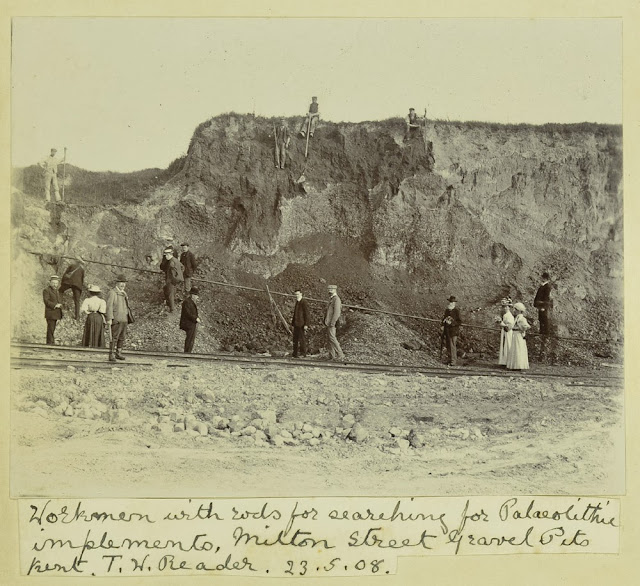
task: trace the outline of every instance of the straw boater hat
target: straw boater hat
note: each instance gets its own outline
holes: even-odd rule
[[[56,280],[60,280],[59,276],[57,275],[52,275],[49,280],[49,281]]]
[[[96,285],[92,284],[90,285],[89,286],[88,291],[91,293],[100,293],[101,291],[100,287]]]
[[[173,250],[171,247],[168,247],[164,249],[163,254],[173,254],[174,251]]]
[[[329,285],[326,287],[330,290],[337,290],[337,285]]]
[[[513,305],[514,309],[515,309],[524,313],[525,311],[526,313],[526,308],[523,303],[519,302]]]

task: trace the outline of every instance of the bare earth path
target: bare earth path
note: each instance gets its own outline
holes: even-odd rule
[[[414,374],[405,376],[304,369],[251,368],[203,364],[177,370],[158,360],[157,365],[98,370],[14,370],[12,382],[12,496],[159,497],[358,495],[544,494],[618,494],[624,491],[623,384],[608,387],[572,384],[568,379],[514,377],[464,377],[449,379]]]

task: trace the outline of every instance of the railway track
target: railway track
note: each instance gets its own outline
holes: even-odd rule
[[[615,374],[594,373],[580,374],[528,372],[520,374],[506,371],[488,365],[464,366],[451,368],[445,367],[411,366],[389,365],[373,363],[350,363],[330,362],[311,359],[299,359],[271,357],[241,356],[227,353],[191,354],[141,350],[127,350],[127,360],[109,363],[104,349],[66,346],[49,346],[44,344],[12,342],[11,368],[65,368],[70,365],[79,368],[147,367],[156,365],[158,361],[165,361],[167,367],[178,368],[201,362],[211,363],[232,364],[245,368],[310,368],[349,371],[372,374],[404,375],[417,373],[435,377],[448,378],[467,376],[510,378],[514,376],[521,376],[525,378],[549,378],[561,380],[571,380],[574,386],[617,386],[622,384],[622,377]]]

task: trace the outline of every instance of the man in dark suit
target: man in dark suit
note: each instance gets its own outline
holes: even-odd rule
[[[192,287],[189,294],[183,302],[179,327],[186,332],[184,351],[186,353],[192,353],[197,329],[197,326],[201,321],[198,315],[198,309],[196,304],[199,298],[199,291],[196,287]]]
[[[292,357],[297,358],[299,355],[299,350],[302,357],[306,357],[307,351],[306,335],[310,322],[308,305],[299,289],[295,291],[296,299],[292,320],[293,332],[293,350]]]
[[[447,302],[449,302],[442,321],[443,332],[449,355],[449,360],[448,364],[451,366],[455,366],[457,361],[457,339],[459,332],[461,321],[459,309],[456,306],[457,302],[456,297],[450,296]]]
[[[62,276],[62,282],[59,290],[60,290],[61,295],[68,289],[72,289],[75,308],[75,320],[79,319],[80,299],[84,284],[84,278],[85,272],[83,260],[79,255],[74,262],[68,266]]]
[[[56,274],[50,277],[49,286],[43,290],[43,298],[45,306],[45,318],[47,322],[47,327],[46,344],[53,345],[55,342],[54,334],[58,320],[62,319],[62,301],[61,294],[59,290],[59,278]]]
[[[196,260],[194,254],[189,249],[189,243],[181,243],[182,251],[183,251],[180,256],[180,262],[184,268],[183,270],[184,284],[184,290],[186,296],[191,288],[191,278],[194,274],[197,268]]]
[[[550,276],[548,272],[545,272],[541,275],[542,281],[536,293],[533,304],[538,311],[539,328],[540,336],[540,346],[538,359],[541,363],[545,358],[548,346],[550,351],[551,362],[554,363],[556,359],[557,343],[555,337],[555,329],[553,321],[553,301],[551,294],[553,286],[550,281]]]

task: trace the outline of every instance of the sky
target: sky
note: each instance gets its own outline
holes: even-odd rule
[[[12,162],[15,167],[32,164],[47,156],[51,147],[68,149],[67,162],[91,170],[129,171],[164,166],[185,153],[195,127],[207,118],[231,111],[267,116],[304,116],[312,95],[317,95],[323,120],[359,122],[405,116],[410,106],[434,119],[473,120],[507,123],[583,122],[622,123],[622,25],[620,19],[288,19],[60,18],[13,18],[12,26]]]

